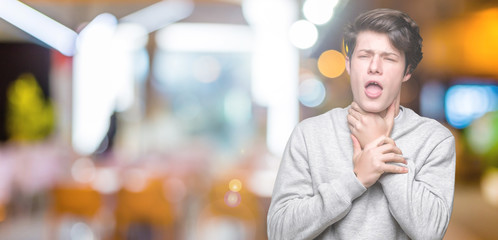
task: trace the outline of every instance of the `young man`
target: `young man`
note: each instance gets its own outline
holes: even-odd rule
[[[344,39],[347,54],[346,67],[350,77],[354,102],[347,108],[337,108],[319,116],[304,120],[296,127],[287,144],[276,181],[268,216],[268,239],[442,239],[448,226],[452,209],[454,188],[455,152],[454,139],[450,131],[434,120],[421,117],[411,110],[399,105],[401,84],[408,80],[422,58],[421,46],[422,42],[417,24],[405,13],[388,9],[377,9],[362,14],[345,30]]]

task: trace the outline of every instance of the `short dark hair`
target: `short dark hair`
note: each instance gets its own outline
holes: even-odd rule
[[[405,53],[405,72],[412,73],[422,59],[423,55],[422,50],[422,38],[419,32],[419,28],[415,21],[405,13],[397,10],[381,8],[368,11],[358,16],[353,23],[346,26],[344,32],[344,49],[348,57],[351,58],[355,48],[358,34],[363,31],[372,31],[387,34],[394,47]]]

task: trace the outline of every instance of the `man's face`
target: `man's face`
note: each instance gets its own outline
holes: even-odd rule
[[[391,43],[387,34],[370,31],[363,31],[358,34],[355,48],[351,58],[346,58],[346,68],[350,76],[352,90],[354,101],[365,111],[375,113],[380,113],[387,109],[393,102],[399,96],[402,82],[407,81],[411,76],[411,74],[405,74],[405,54],[394,47]]]

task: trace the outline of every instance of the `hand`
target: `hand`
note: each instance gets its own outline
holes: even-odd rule
[[[394,118],[396,106],[396,100],[388,108],[385,116],[383,117],[376,113],[369,113],[362,110],[356,102],[352,103],[350,108],[348,111],[349,113],[347,117],[349,128],[352,133],[359,141],[360,145],[362,149],[369,143],[373,141],[381,136],[389,137],[393,127],[394,123]]]
[[[372,142],[366,145],[364,149],[362,150],[359,142],[355,136],[351,135],[353,143],[353,156],[354,172],[361,183],[367,188],[373,185],[380,177],[383,173],[395,173],[400,174],[409,172],[407,168],[391,164],[388,164],[391,162],[408,164],[402,156],[402,152],[395,144],[393,140],[388,137],[382,136],[376,139]]]

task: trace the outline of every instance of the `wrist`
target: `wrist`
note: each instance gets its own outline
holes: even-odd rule
[[[363,182],[361,178],[358,174],[358,173],[354,168],[353,172],[355,176],[359,183],[365,187],[366,188],[368,188],[366,184],[366,183]]]

